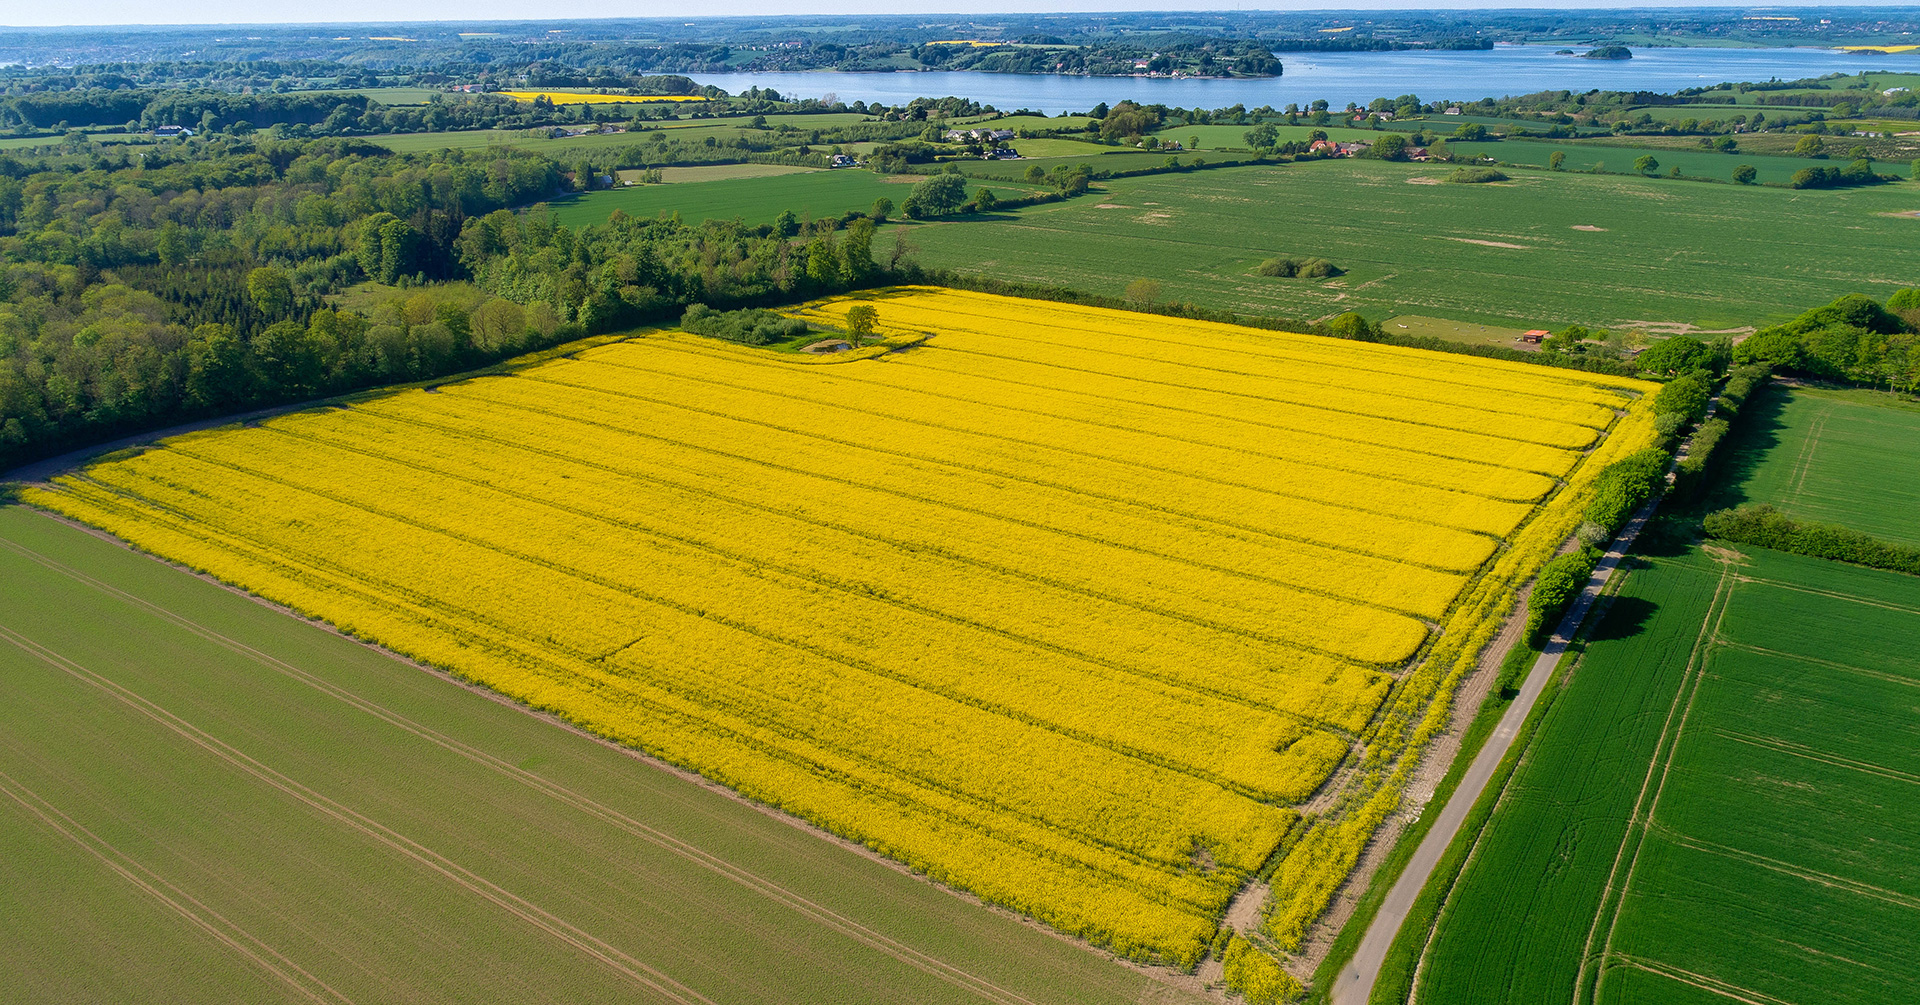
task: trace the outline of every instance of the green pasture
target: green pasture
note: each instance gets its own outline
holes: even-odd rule
[[[383,105],[396,106],[426,105],[437,94],[448,100],[457,100],[468,95],[448,93],[439,88],[407,86],[403,87],[388,87],[329,89],[305,93],[362,95]]]
[[[861,169],[841,169],[752,178],[741,178],[671,184],[629,186],[579,195],[550,204],[555,222],[575,227],[604,222],[615,210],[646,219],[675,211],[688,221],[741,218],[750,223],[767,223],[785,209],[807,218],[838,216],[853,210],[867,210],[877,198],[886,197],[901,205],[921,176],[883,176]],[[1027,195],[1028,188],[992,185],[993,192],[1003,199]],[[969,184],[969,195],[979,186]]]
[[[662,183],[673,184],[756,178],[766,178],[815,172],[824,169],[781,165],[747,163],[739,164],[704,165],[660,168]],[[617,177],[623,181],[640,182],[641,169],[617,171]]]
[[[570,153],[643,145],[658,131],[673,139],[698,141],[712,135],[718,141],[744,135],[778,138],[783,135],[799,138],[794,142],[804,142],[807,134],[816,129],[831,129],[868,120],[866,116],[854,113],[824,113],[813,115],[766,115],[768,126],[790,125],[798,132],[783,134],[772,129],[763,130],[748,128],[751,117],[742,116],[702,119],[648,120],[640,132],[601,133],[555,139],[548,137],[546,127],[538,130],[500,129],[385,134],[367,136],[367,140],[401,153],[441,149],[473,149],[504,144],[562,159]]]
[[[1749,502],[1770,504],[1797,518],[1842,525],[1886,540],[1920,547],[1920,406],[1874,390],[1773,389],[1752,403],[1739,425],[1739,438],[1729,456],[1715,506],[1729,506]]]
[[[1200,138],[1200,151],[1223,149],[1245,152],[1250,148],[1244,136],[1254,126],[1226,125],[1203,125],[1199,126],[1172,126],[1161,129],[1151,134],[1162,141],[1173,140],[1188,145],[1192,137]],[[1279,142],[1308,142],[1311,133],[1317,130],[1326,133],[1329,139],[1342,142],[1373,142],[1389,131],[1336,126],[1321,128],[1309,126],[1291,126],[1274,124]]]
[[[1448,185],[1446,166],[1340,160],[1239,167],[1112,180],[1085,197],[976,220],[913,225],[922,263],[1009,280],[1066,286],[1116,297],[1137,277],[1160,280],[1165,298],[1310,321],[1354,309],[1377,319],[1408,314],[1522,329],[1581,324],[1613,328],[1640,322],[1677,322],[1724,328],[1780,321],[1849,292],[1911,285],[1911,250],[1920,238],[1920,219],[1889,214],[1920,210],[1920,187],[1901,183],[1856,190],[1802,191],[1658,179],[1521,171],[1508,184]],[[1308,283],[1255,275],[1257,263],[1270,257],[1325,258],[1348,272],[1337,279]]]
[[[1730,102],[1726,104],[1653,105],[1637,107],[1632,110],[1634,115],[1645,113],[1656,121],[1664,123],[1694,119],[1704,122],[1723,122],[1738,116],[1750,117],[1756,109],[1750,105],[1739,105]]]
[[[1751,549],[1747,555],[1684,551],[1642,557],[1560,691],[1449,896],[1424,960],[1418,999],[1431,1003],[1687,1003],[1705,1000],[1878,1002],[1904,995],[1905,962],[1920,954],[1920,927],[1913,924],[1920,879],[1910,867],[1920,849],[1920,802],[1910,796],[1920,769],[1920,721],[1911,713],[1920,662],[1900,641],[1920,630],[1920,579]]]
[[[1009,115],[1000,117],[963,118],[951,120],[956,127],[972,125],[997,129],[1031,130],[1035,131],[1052,130],[1083,130],[1092,120],[1084,116],[1049,117],[1036,115]]]
[[[1109,148],[1091,147],[1098,152],[1077,156],[1037,157],[1008,161],[957,161],[963,173],[973,177],[1014,180],[1023,178],[1029,167],[1037,165],[1044,171],[1051,171],[1055,166],[1085,164],[1093,171],[1122,172],[1162,168],[1170,157],[1176,157],[1183,163],[1190,164],[1197,159],[1213,164],[1233,164],[1253,159],[1254,155],[1244,151],[1234,152],[1202,151],[1197,155],[1187,151],[1173,152],[1159,150],[1147,151],[1129,148]]]
[[[772,1003],[1199,1002],[1203,1000],[701,784],[45,516],[17,507],[0,509],[0,835],[1,997],[21,1002],[507,1002]]]
[[[1759,183],[1787,184],[1796,171],[1820,163],[1802,158],[1739,153],[1729,154],[1699,148],[1677,149],[1561,143],[1548,140],[1519,139],[1490,142],[1448,142],[1455,157],[1472,156],[1490,157],[1505,163],[1546,167],[1553,152],[1565,153],[1564,171],[1632,173],[1635,160],[1642,155],[1653,155],[1659,164],[1655,174],[1665,177],[1673,167],[1679,167],[1683,176],[1709,179],[1732,183],[1732,174],[1739,165],[1753,165]]]
[[[50,152],[57,152],[65,147],[63,136],[40,136],[36,137],[14,137],[0,138],[0,151],[16,151],[40,149]],[[150,133],[127,133],[122,130],[86,132],[86,138],[89,143],[108,144],[147,144],[158,142]]]
[[[1486,325],[1413,315],[1404,315],[1388,319],[1381,324],[1388,334],[1409,336],[1438,338],[1466,344],[1497,346],[1524,350],[1530,347],[1519,340],[1525,329]]]

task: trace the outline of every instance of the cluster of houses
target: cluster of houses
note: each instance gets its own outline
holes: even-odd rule
[[[1015,138],[1015,131],[1010,129],[973,129],[969,130],[949,129],[944,134],[944,139],[949,142],[964,143],[970,142],[995,143]]]
[[[1309,148],[1309,152],[1330,157],[1349,157],[1358,156],[1370,148],[1371,144],[1364,142],[1341,142],[1323,139],[1314,141]],[[1406,158],[1412,161],[1426,162],[1431,158],[1427,147],[1407,146],[1404,151]]]

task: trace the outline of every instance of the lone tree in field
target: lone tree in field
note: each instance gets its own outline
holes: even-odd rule
[[[1124,295],[1126,300],[1142,306],[1150,305],[1159,299],[1162,291],[1162,285],[1159,281],[1150,279],[1136,279],[1126,287]]]
[[[857,346],[863,340],[875,337],[875,326],[877,319],[877,310],[869,304],[856,304],[849,309],[846,318],[846,333],[851,341]]]
[[[1739,165],[1733,172],[1733,180],[1742,185],[1749,185],[1754,183],[1757,177],[1757,171],[1752,165]]]
[[[958,209],[966,200],[966,187],[964,178],[957,174],[944,174],[931,177],[916,184],[909,194],[903,207],[908,216],[919,219],[943,215]]]
[[[1566,159],[1566,154],[1562,151],[1553,151],[1549,158],[1549,170],[1558,171],[1562,170]]]
[[[1650,175],[1660,167],[1659,162],[1652,154],[1638,156],[1632,164],[1636,172],[1643,175]]]

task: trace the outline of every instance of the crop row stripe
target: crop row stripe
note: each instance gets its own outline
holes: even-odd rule
[[[1305,724],[1350,736],[1351,731],[1341,725],[1295,712],[1242,694],[1216,689],[1188,679],[1156,673],[1150,669],[1124,664],[1101,656],[948,613],[928,608],[927,613],[990,631],[1031,646],[1186,690],[1195,694],[1293,717]],[[721,494],[668,481],[654,474],[584,461],[564,453],[451,427],[442,426],[412,417],[389,415],[393,419],[436,432],[459,433],[512,449],[516,449],[636,480],[657,480],[695,494],[735,502]],[[845,532],[904,549],[923,550],[959,561],[969,561],[935,544],[918,542],[901,542],[849,528]],[[737,504],[774,517],[785,516],[777,508],[739,500]],[[1340,661],[1343,665],[1359,669],[1371,669],[1360,663]],[[1122,603],[1115,598],[1102,598],[1117,604]],[[729,554],[730,558],[739,560],[741,556]],[[817,573],[796,573],[811,577]]]
[[[520,660],[595,682],[586,693],[596,693],[599,686],[612,687],[663,718],[685,722],[698,732],[721,736],[761,755],[791,764],[812,776],[853,791],[881,797],[897,806],[901,815],[929,814],[1035,856],[1100,877],[1150,901],[1211,916],[1237,888],[1237,869],[1222,866],[1218,903],[1196,901],[1162,886],[1139,891],[1140,878],[991,825],[987,819],[928,804],[925,798],[908,795],[869,775],[849,774],[849,768],[830,765],[816,756],[769,745],[754,735],[755,731],[797,742],[791,731],[742,709],[721,710],[702,700],[707,694],[680,694],[656,679],[639,680],[590,668],[588,656],[574,655],[570,669],[555,661],[553,652],[539,654],[522,649],[516,629],[495,623],[484,615],[437,601],[354,570],[342,570],[330,576],[317,570],[330,563],[285,545],[247,545],[235,542],[224,546],[247,561],[279,569],[296,578],[317,578],[331,592],[368,595],[375,610],[417,605],[429,623],[442,622],[434,631],[472,639],[480,650],[514,653]],[[912,775],[826,743],[809,739],[802,741],[863,770],[889,776],[926,794],[942,793],[962,805],[974,805],[978,811],[1024,820],[1022,813],[914,779]],[[1169,879],[1192,880],[1178,865],[1147,858],[1112,843],[1046,821],[1026,820],[1028,824],[1090,850],[1113,856],[1129,867],[1148,869]],[[187,515],[182,526],[150,510],[133,518],[158,523],[189,539],[208,540],[205,527]],[[688,765],[735,788],[755,789],[714,766]],[[370,582],[413,596],[407,602],[365,593],[360,582]],[[643,735],[630,741],[677,763],[687,763],[648,743]],[[314,564],[304,571],[278,556],[287,552]],[[727,725],[711,718],[716,713],[740,720],[751,728]],[[134,512],[93,497],[87,504]],[[646,697],[634,688],[659,692],[669,703]],[[127,495],[125,501],[146,509],[154,505]],[[782,806],[776,794],[762,791],[758,797]],[[674,707],[676,703],[703,710],[699,715]],[[812,817],[834,830],[833,822],[815,813]],[[572,719],[564,707],[544,706]],[[62,486],[70,491],[84,486],[70,481]],[[471,626],[464,629],[446,619],[450,617]],[[118,496],[123,490],[100,486]],[[472,634],[473,628],[485,628],[486,634]]]
[[[925,324],[957,314],[980,320],[1002,321],[1003,325],[957,328],[949,323],[940,323],[941,335],[957,332],[977,338],[1002,340],[1022,344],[1068,345],[1077,350],[1125,359],[1249,377],[1266,377],[1281,369],[1289,383],[1353,391],[1352,385],[1335,379],[1343,373],[1383,377],[1393,386],[1361,391],[1403,400],[1496,413],[1513,417],[1538,417],[1542,406],[1565,410],[1572,406],[1597,406],[1600,395],[1591,393],[1578,398],[1546,393],[1509,383],[1474,383],[1400,370],[1344,365],[1298,354],[1272,354],[1226,343],[1208,344],[1205,359],[1227,354],[1249,357],[1248,362],[1266,364],[1265,371],[1196,362],[1182,345],[1157,334],[1134,334],[1119,328],[1097,328],[1051,321],[1037,327],[1030,318],[1018,321],[941,307],[896,302],[888,304],[890,322],[894,312],[904,308]],[[1483,400],[1472,400],[1472,392],[1496,392],[1502,401],[1529,397],[1539,402],[1531,407],[1516,400],[1511,407],[1498,407]],[[1471,389],[1468,394],[1439,397],[1419,391],[1440,385]],[[1021,333],[1036,328],[1051,335],[1063,333],[1094,338],[1037,338]],[[1113,343],[1120,341],[1146,343],[1139,351]],[[1315,378],[1302,375],[1303,367],[1317,372]],[[1589,391],[1599,391],[1592,385],[1585,385]]]
[[[846,368],[833,374],[835,378],[914,393],[975,406],[1035,416],[1061,423],[1073,423],[1213,450],[1220,450],[1319,470],[1336,471],[1359,479],[1387,481],[1479,497],[1492,500],[1530,505],[1538,500],[1495,495],[1477,488],[1443,480],[1427,479],[1335,463],[1324,457],[1306,458],[1243,446],[1218,443],[1081,415],[1071,415],[984,398],[903,385],[892,378],[901,370],[912,370],[916,368],[890,366],[884,378],[869,380],[869,368]],[[1213,415],[1212,420],[1221,423],[1240,421]],[[677,348],[685,343],[661,342],[662,347]],[[1072,393],[1059,388],[1055,393]]]
[[[560,575],[591,584],[616,595],[630,597],[748,635],[877,677],[891,677],[883,671],[813,644],[780,637],[765,630],[639,590],[580,569],[483,541],[450,529],[434,527],[401,514],[349,500],[311,486],[291,485],[264,473],[249,471],[227,462],[186,453],[202,463],[304,493],[434,535],[487,549],[531,566],[548,569]],[[1034,817],[983,794],[968,792],[904,766],[874,762],[858,754],[850,755],[876,768],[911,780],[916,784],[978,805],[991,812],[1021,818],[1039,826],[1075,835],[1083,844],[1108,845],[1105,839],[1061,822]],[[1147,764],[1152,764],[1131,754],[1062,733],[1062,738]],[[811,732],[806,735],[809,742],[832,750],[837,746],[830,739]],[[984,712],[1019,721],[1023,721],[999,711],[980,708]],[[1172,869],[1181,863],[1157,859]],[[1159,770],[1171,771],[1175,769],[1152,765]],[[913,687],[912,682],[900,681],[903,686]],[[787,723],[781,731],[792,730]]]
[[[1437,369],[1460,375],[1446,380],[1450,383],[1507,391],[1516,383],[1590,394],[1642,387],[1647,382],[1575,371],[1544,370],[1528,363],[1480,358],[1469,364],[1423,350],[1231,324],[1111,309],[1075,306],[1072,310],[1050,303],[949,288],[926,288],[925,297],[908,296],[882,299],[882,304],[918,307],[920,299],[934,300],[936,308],[970,316],[991,318],[995,315],[955,308],[954,301],[971,302],[1017,312],[1021,317],[1044,316],[1061,319],[1048,322],[1050,326],[1119,334],[1125,337],[1150,339],[1163,348],[1165,339],[1132,334],[1136,330],[1176,329],[1229,337],[1220,349],[1272,358],[1300,358],[1329,361],[1336,366],[1361,356],[1375,361],[1365,369],[1426,379]],[[1481,385],[1461,378],[1492,372],[1511,378],[1505,383]],[[1100,328],[1085,328],[1085,318],[1091,315],[1106,320]],[[1389,362],[1406,370],[1384,368],[1380,364]]]
[[[1193,524],[1219,526],[1280,541],[1304,543],[1352,554],[1440,572],[1461,573],[1467,568],[1419,562],[1405,555],[1364,548],[1325,536],[1311,536],[1266,523],[1259,524],[1206,515],[1141,498],[1066,484],[1002,468],[991,467],[874,442],[852,443],[807,429],[668,399],[660,399],[588,385],[533,379],[526,383],[543,386],[548,397],[586,392],[671,410],[696,414],[835,445],[846,450],[861,450],[991,478],[998,478],[1088,501],[1089,508],[1100,508],[1096,503],[1180,518]],[[495,394],[486,402],[650,439],[751,464],[781,469],[786,467],[754,456],[673,438],[637,426],[608,421],[622,417],[604,413],[596,420],[520,402]],[[1484,537],[1452,528],[1433,528],[1470,543],[1485,541]],[[1476,567],[1492,549],[1490,544],[1474,551],[1471,567]],[[1335,507],[1313,500],[1300,500],[1310,506],[1333,511]],[[824,473],[792,469],[811,476],[845,481]],[[1381,517],[1391,523],[1405,525],[1409,522],[1396,517]]]
[[[417,737],[522,784],[540,794],[609,823],[623,831],[828,926],[891,957],[1002,1005],[1039,1005],[1032,1000],[898,940],[791,889],[552,780],[432,728],[354,692],[338,686],[295,665],[89,575],[72,566],[2,538],[0,547],[213,643]]]
[[[100,690],[235,769],[282,792],[318,814],[338,822],[448,880],[620,974],[670,1001],[716,1005],[711,999],[576,926],[377,821],[281,773],[107,677],[0,627],[0,636]]]
[[[862,659],[859,664],[871,672],[991,713],[1010,718],[1198,778],[1259,801],[1300,799],[1237,780],[1196,762],[1178,760],[1139,747],[1112,736],[1102,736],[949,687],[934,684]],[[669,541],[745,566],[770,569],[848,596],[873,599],[867,591],[824,575],[763,558],[742,555],[727,548],[550,499],[521,493],[441,467],[421,466],[420,470],[462,483],[615,528]],[[992,634],[1024,646],[1056,651],[1060,649],[1006,630],[888,596],[879,602],[976,631]],[[412,467],[414,463],[363,447],[354,447],[277,428],[275,432],[364,457]],[[1074,655],[1083,662],[1100,664]],[[1288,715],[1298,722],[1304,717]]]
[[[730,390],[807,403],[815,406],[893,421],[963,436],[992,439],[1030,451],[1050,451],[1118,467],[1190,479],[1195,481],[1306,502],[1321,506],[1334,506],[1375,517],[1425,525],[1497,541],[1499,535],[1457,526],[1412,514],[1389,512],[1351,503],[1335,504],[1272,486],[1246,483],[1133,459],[1114,458],[1076,449],[993,436],[930,420],[906,418],[871,409],[809,398],[802,395],[735,388],[722,381],[690,377],[691,381]],[[763,419],[755,419],[716,409],[685,405],[631,392],[569,381],[550,373],[529,373],[524,379],[600,391],[620,397],[631,397],[742,420],[787,431],[793,430]],[[656,373],[642,368],[613,364],[581,363],[573,366],[588,367],[599,365],[612,369]],[[1004,477],[1021,477],[1002,471],[985,469]]]

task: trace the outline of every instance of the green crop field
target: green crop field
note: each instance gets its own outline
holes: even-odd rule
[[[1026,208],[995,220],[913,225],[924,264],[1014,280],[1061,285],[1117,296],[1133,278],[1159,279],[1167,298],[1310,320],[1356,309],[1378,319],[1407,313],[1523,329],[1580,324],[1630,328],[1634,322],[1680,322],[1720,328],[1780,321],[1846,293],[1911,285],[1910,251],[1920,236],[1920,219],[1896,214],[1920,210],[1920,187],[1898,184],[1853,190],[1799,191],[1659,179],[1522,171],[1509,184],[1448,185],[1446,166],[1344,160],[1286,165],[1241,167],[1113,180],[1090,197]],[[1274,256],[1327,258],[1349,274],[1326,281],[1258,277],[1257,263]]]
[[[1733,172],[1741,164],[1755,167],[1759,183],[1786,184],[1796,171],[1822,163],[1803,158],[1741,153],[1728,154],[1704,149],[1686,149],[1567,143],[1544,140],[1516,139],[1493,142],[1448,142],[1455,156],[1481,156],[1507,163],[1546,167],[1553,152],[1565,153],[1564,171],[1601,171],[1625,174],[1632,172],[1636,158],[1649,154],[1658,160],[1657,174],[1664,175],[1677,166],[1684,176],[1710,179],[1731,183]]]
[[[1753,413],[1742,420],[1740,437],[1728,460],[1728,476],[1714,504],[1768,503],[1795,517],[1846,526],[1886,540],[1920,547],[1920,407],[1877,391],[1802,389],[1774,389],[1752,405]]]
[[[823,169],[782,165],[744,163],[660,168],[663,183],[673,184],[754,178],[764,178],[818,171]],[[642,171],[637,169],[618,171],[617,178],[640,184]]]
[[[1910,961],[1920,956],[1920,799],[1920,719],[1913,714],[1920,662],[1903,642],[1920,632],[1920,579],[1747,548],[1748,554],[1700,551],[1655,559],[1631,576],[1554,705],[1449,898],[1425,960],[1419,997],[1423,1003],[1592,1002],[1621,1005],[1734,999],[1751,1002],[1884,1002],[1909,994]]]
[[[648,1002],[682,1003],[1197,1001],[1174,988],[616,749],[29,510],[0,507],[0,907],[0,997],[11,1001]]]
[[[1025,158],[1008,161],[960,161],[961,170],[969,176],[1011,180],[1021,178],[1030,167],[1036,165],[1046,172],[1057,166],[1072,166],[1084,163],[1093,171],[1123,172],[1163,167],[1170,157],[1177,157],[1183,162],[1190,163],[1196,158],[1187,152],[1151,151],[1123,148],[1106,148],[1088,144],[1071,144],[1093,152],[1074,155]],[[1213,163],[1235,163],[1253,158],[1249,153],[1202,151],[1198,158]]]
[[[1452,321],[1416,315],[1401,315],[1381,323],[1388,333],[1416,337],[1429,337],[1476,345],[1490,345],[1524,350],[1528,347],[1519,339],[1524,330]]]
[[[562,159],[568,154],[634,146],[645,143],[657,130],[676,140],[729,139],[744,135],[778,138],[781,134],[773,131],[746,128],[752,117],[739,116],[704,119],[649,120],[642,132],[599,133],[573,137],[549,138],[546,130],[476,130],[386,134],[367,136],[366,140],[399,152],[416,152],[439,149],[473,149],[506,144]],[[769,127],[793,126],[801,142],[809,132],[868,121],[866,116],[854,113],[826,113],[806,115],[798,114],[764,116]]]
[[[615,209],[636,217],[651,217],[677,211],[686,221],[741,218],[750,223],[766,223],[785,210],[816,218],[869,209],[876,198],[886,197],[901,205],[919,176],[881,176],[865,170],[842,169],[763,177],[663,185],[638,185],[594,192],[551,203],[556,223],[575,227],[604,222]],[[992,185],[993,192],[1002,199],[1028,195],[1027,188]],[[977,183],[969,183],[969,196],[977,189]]]

